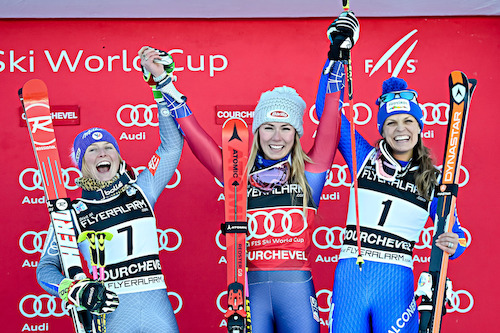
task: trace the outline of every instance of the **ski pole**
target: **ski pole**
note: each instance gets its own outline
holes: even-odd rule
[[[345,64],[347,75],[348,90],[349,108],[349,112],[348,119],[350,122],[351,146],[352,164],[352,179],[354,190],[355,207],[356,227],[357,243],[358,251],[358,255],[356,263],[359,265],[359,269],[362,270],[362,265],[364,261],[361,254],[360,225],[359,216],[359,204],[358,191],[357,168],[356,146],[355,139],[355,130],[353,106],[353,96],[352,73],[352,69],[351,52],[349,49],[349,53],[347,63]],[[350,10],[349,4],[349,0],[342,0],[342,5],[345,12]]]

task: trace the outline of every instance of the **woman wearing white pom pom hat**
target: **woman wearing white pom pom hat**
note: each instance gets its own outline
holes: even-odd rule
[[[320,332],[319,315],[309,258],[314,220],[326,177],[334,159],[339,123],[339,104],[345,79],[343,62],[338,57],[331,67],[325,66],[323,77],[331,82],[324,103],[324,111],[321,115],[314,144],[307,154],[303,149],[299,139],[303,134],[303,119],[306,103],[293,88],[285,86],[277,87],[262,94],[255,110],[252,128],[254,137],[248,163],[249,179],[247,200],[249,225],[248,270],[252,331],[256,333],[316,333]],[[222,157],[220,148],[198,123],[186,103],[186,98],[173,87],[173,80],[167,78],[156,86],[169,106],[171,113],[179,124],[193,153],[208,170],[219,180],[223,179]],[[331,45],[330,54],[343,54],[354,45],[357,34],[357,21],[354,15],[345,13],[331,27],[344,23],[342,31],[336,30],[333,34],[338,37]],[[158,66],[148,66],[144,69],[155,77],[157,82],[166,75],[163,69]],[[146,57],[159,57],[160,51],[152,49],[142,50]]]

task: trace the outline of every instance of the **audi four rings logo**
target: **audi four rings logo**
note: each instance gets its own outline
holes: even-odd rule
[[[365,103],[359,103],[355,103],[353,107],[354,113],[354,120],[355,124],[360,125],[367,125],[372,118],[373,113],[370,107]],[[316,107],[314,104],[309,110],[309,115],[310,119],[315,125],[319,125],[319,121],[316,117],[315,111]],[[349,103],[345,102],[347,103],[343,103],[342,111],[345,115],[345,107],[349,107]]]
[[[330,170],[329,170],[325,184],[325,186],[338,187],[342,186],[349,187],[351,186],[350,178],[348,182],[349,173],[347,164],[340,166],[342,165],[333,164]],[[459,179],[462,179],[459,183],[459,187],[463,187],[468,184],[470,178],[470,174],[468,170],[465,166],[461,165],[460,169],[461,171]],[[438,169],[441,170],[443,166],[437,166]]]
[[[159,125],[158,121],[154,119],[157,112],[152,110],[157,109],[157,105],[155,104],[150,105],[140,104],[137,105],[125,104],[118,109],[116,116],[117,120],[122,126],[126,127],[130,127],[135,126],[142,127],[149,126],[158,127]]]
[[[38,252],[41,253],[43,249],[44,240],[47,235],[47,231],[36,232],[34,231],[25,231],[21,236],[19,240],[19,244],[20,248],[24,253],[29,254],[34,254]],[[57,252],[52,253],[56,254]],[[57,251],[57,247],[55,250]]]
[[[424,122],[425,125],[440,125],[445,126],[448,124],[450,105],[444,102],[436,103],[426,102],[428,103],[419,104],[423,112]],[[373,116],[373,112],[369,105],[365,103],[359,102],[354,104],[353,108],[354,112],[354,122],[358,125],[365,125],[369,123]],[[309,109],[309,116],[312,122],[318,126],[319,122],[316,117],[315,110],[315,104]],[[342,111],[345,115],[345,107],[349,107],[349,103],[343,103]]]
[[[68,314],[67,310],[62,307],[61,300],[51,295],[46,294],[38,295],[29,294],[22,298],[19,304],[19,310],[21,314],[25,317],[29,318],[40,317],[45,318],[50,316],[61,317]]]
[[[38,295],[29,294],[22,298],[19,304],[19,310],[22,315],[27,318],[31,318],[40,317],[45,318],[50,316],[61,317],[65,315],[69,315],[68,311],[62,305],[61,299],[51,295],[46,294]],[[178,293],[170,291],[169,290],[168,295],[170,299],[174,298],[177,299],[178,304],[173,313],[176,314],[183,308],[183,299]]]
[[[434,226],[429,226],[431,227],[424,228],[421,233],[419,241],[415,245],[415,249],[431,249],[432,247],[432,240],[434,233]],[[461,228],[464,232],[466,239],[466,247],[467,247],[471,244],[472,238],[470,233],[466,228],[462,227]]]
[[[451,307],[447,307],[447,312],[450,313],[452,312],[465,313],[469,312],[473,307],[474,303],[474,299],[470,292],[463,290],[458,290],[456,291],[452,291],[451,296]],[[328,313],[330,309],[332,294],[331,290],[326,289],[322,289],[316,292],[316,297],[318,301],[318,307],[319,311],[324,313]]]
[[[292,209],[288,211],[277,209],[270,212],[259,211],[252,214],[247,214],[248,222],[248,239],[262,239],[269,236],[274,237],[282,237],[286,235],[293,237],[301,235],[306,230],[308,226],[306,218],[296,219],[302,221],[302,226],[299,231],[293,232],[292,230],[294,226],[292,215],[297,214],[303,216],[303,211],[299,209]],[[265,232],[259,234],[258,229],[259,224],[257,221],[257,216],[263,216],[264,220],[262,224]],[[280,223],[282,231],[276,232],[276,222],[275,216],[281,216],[281,220]]]
[[[340,249],[341,247],[344,235],[344,228],[336,226],[334,227],[327,227],[323,226],[315,229],[313,233],[312,238],[313,243],[317,248],[322,249],[326,249],[330,248],[335,249]]]
[[[20,173],[19,178],[19,183],[21,187],[27,191],[43,190],[42,176],[39,170],[34,168],[26,168]],[[63,168],[61,169],[63,177],[63,181],[66,189],[71,190],[75,190],[79,187],[74,183],[74,179],[81,177],[81,172],[75,167],[70,167],[65,169]]]
[[[167,184],[165,188],[168,189],[172,189],[178,186],[181,180],[181,174],[179,170],[177,168],[175,171],[175,177],[176,175],[174,182],[172,183]],[[137,167],[134,167],[132,168],[136,176],[138,176],[141,172],[147,168],[146,166],[141,166]],[[171,180],[171,183],[174,178],[173,176]]]
[[[38,169],[32,168],[26,168],[19,174],[19,183],[22,188],[27,191],[43,190],[42,176]],[[66,189],[70,190],[74,190],[78,189],[78,187],[73,180],[82,176],[81,172],[78,168],[74,167],[68,167],[70,168],[62,169],[63,181]],[[174,183],[166,185],[166,188],[169,189],[175,188],[181,181],[181,176],[180,171],[176,168],[175,173],[176,177]],[[147,167],[143,166],[140,166],[133,169],[136,175],[143,171]]]
[[[333,249],[340,249],[343,241],[344,233],[344,228],[338,226],[330,227],[322,226],[315,229],[312,236],[312,240],[314,245],[319,249],[325,250],[330,248]],[[420,250],[425,249],[431,249],[432,245],[432,240],[434,231],[434,227],[430,226],[422,230],[419,241],[415,244],[415,248]],[[462,229],[466,236],[466,246],[469,246],[471,242],[471,234],[466,228],[462,227]]]
[[[181,245],[182,243],[182,237],[180,233],[180,232],[175,229],[171,228],[163,230],[159,229],[157,229],[157,230],[159,245],[160,245],[159,250],[164,250],[170,252],[176,251]],[[171,245],[173,244],[169,241],[173,239],[171,238],[176,238],[177,240],[174,246]],[[171,235],[176,237],[169,237],[168,234],[173,234]]]

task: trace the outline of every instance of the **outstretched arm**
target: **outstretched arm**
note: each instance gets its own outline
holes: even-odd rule
[[[182,133],[193,153],[197,158],[209,171],[215,177],[222,181],[222,155],[221,150],[215,142],[200,125],[187,105],[185,96],[178,92],[174,85],[174,77],[171,75],[165,75],[166,71],[163,65],[154,60],[162,58],[161,51],[147,47],[143,47],[139,52],[142,62],[143,67],[157,79],[149,80],[158,84],[154,87],[161,95],[156,98],[162,108],[165,112],[159,112],[171,115],[180,127]],[[164,76],[163,81],[157,81]]]

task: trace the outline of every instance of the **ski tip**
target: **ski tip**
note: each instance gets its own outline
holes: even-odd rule
[[[239,122],[243,124],[247,129],[248,127],[248,126],[245,120],[239,117],[232,117],[228,119],[223,123],[223,127],[226,127],[227,124],[233,122]]]

